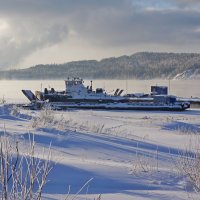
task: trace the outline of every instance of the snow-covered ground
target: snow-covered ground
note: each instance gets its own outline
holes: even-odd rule
[[[48,149],[51,142],[52,159],[56,163],[48,178],[49,181],[44,188],[44,199],[49,199],[53,200],[66,198],[70,185],[70,195],[67,199],[92,199],[97,198],[101,193],[101,200],[131,200],[135,199],[139,200],[154,199],[160,200],[173,199],[188,199],[188,197],[195,197],[191,187],[186,178],[177,172],[176,161],[180,154],[181,150],[186,148],[191,145],[191,141],[196,142],[200,132],[200,109],[193,109],[182,112],[134,111],[79,110],[53,111],[48,112],[24,110],[14,108],[14,112],[9,105],[0,106],[0,134],[10,136],[13,140],[18,140],[21,147],[21,152],[26,151],[29,143],[29,134],[34,134],[35,138],[37,154],[40,157],[44,149]],[[86,182],[92,179],[77,196],[76,194]]]

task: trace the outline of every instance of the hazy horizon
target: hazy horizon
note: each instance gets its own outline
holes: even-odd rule
[[[199,53],[197,52],[167,52],[163,51],[162,53],[162,51],[158,52],[154,51],[143,51],[145,52],[139,51],[141,52],[137,52],[130,54],[132,53],[128,54],[125,54],[117,56],[104,57],[99,59],[86,59],[74,60],[70,60],[65,62],[65,61],[58,63],[60,62],[49,63],[51,62],[43,63],[38,63],[28,66],[20,66],[17,68],[11,68],[3,69],[5,68],[1,69],[0,67],[0,71],[19,70],[17,69],[26,69],[37,66],[38,65],[60,65],[72,62],[90,61],[96,60],[95,61],[99,62],[105,59],[116,58],[122,57],[125,56],[131,56],[135,54],[144,53],[154,53],[161,54],[159,53],[163,54],[161,53],[172,54],[170,53],[175,54],[200,54],[200,51]]]

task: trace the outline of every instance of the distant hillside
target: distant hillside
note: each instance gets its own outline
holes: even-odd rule
[[[200,79],[200,68],[198,67],[194,68],[191,68],[181,73],[176,75],[174,78],[175,79]]]
[[[65,79],[68,77],[73,77],[78,76],[83,78],[100,79],[125,79],[129,78],[136,79],[146,79],[161,78],[165,79],[172,78],[190,78],[194,79],[196,78],[200,79],[200,54],[190,53],[152,53],[144,52],[142,53],[137,53],[130,56],[126,56],[107,58],[100,61],[90,60],[71,62],[60,64],[37,65],[26,69],[5,71],[1,71],[0,75],[0,79]]]

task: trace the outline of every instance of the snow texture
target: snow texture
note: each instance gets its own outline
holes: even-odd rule
[[[195,141],[200,132],[200,109],[181,112],[141,111],[115,111],[77,110],[73,109],[65,111],[48,111],[45,115],[45,111],[36,111],[24,110],[8,105],[0,105],[0,134],[11,137],[13,142],[18,140],[21,148],[21,153],[26,152],[29,142],[29,134],[35,134],[37,156],[42,157],[42,149],[48,149],[50,142],[52,151],[52,160],[56,163],[48,178],[49,181],[44,189],[43,199],[60,200],[64,199],[67,195],[69,186],[71,187],[69,199],[95,199],[101,194],[101,200],[131,200],[135,199],[140,200],[152,199],[161,200],[172,199],[179,200],[186,199],[190,196],[195,197],[195,195],[190,184],[186,178],[178,173],[175,165],[176,159],[179,155],[180,151],[184,149],[188,142],[192,137]],[[92,178],[92,179],[77,196],[76,194],[85,183]]]

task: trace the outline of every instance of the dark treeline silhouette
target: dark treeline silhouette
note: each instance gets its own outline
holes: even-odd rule
[[[144,52],[142,53],[137,53],[130,56],[113,57],[104,59],[100,61],[92,60],[78,61],[61,64],[54,64],[38,65],[25,69],[5,71],[1,71],[0,75],[0,79],[65,79],[68,77],[75,77],[79,76],[85,79],[125,79],[129,78],[133,79],[145,79],[162,78],[166,79],[175,77],[178,74],[188,70],[192,73],[200,73],[200,54],[192,53],[152,53]]]

